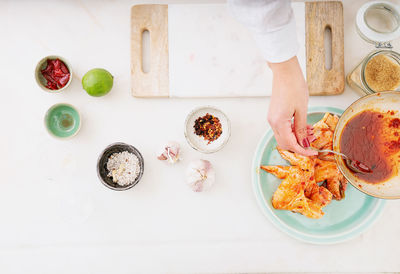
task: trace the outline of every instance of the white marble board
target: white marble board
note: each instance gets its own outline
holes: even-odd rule
[[[256,45],[250,32],[242,25],[233,18],[226,4],[172,4],[168,6],[169,62],[170,97],[231,97],[254,96],[266,96],[271,95],[272,79],[272,74]],[[305,28],[304,3],[293,3],[294,14],[296,18],[298,37],[301,46],[298,56],[304,73],[305,71]]]

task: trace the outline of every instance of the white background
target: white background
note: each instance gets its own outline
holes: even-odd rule
[[[251,162],[257,143],[267,128],[268,99],[139,99],[130,96],[130,39],[129,20],[132,1],[0,1],[0,61],[1,104],[0,167],[2,177],[0,183],[0,273],[96,273],[193,272],[306,271],[394,271],[400,268],[398,253],[400,242],[399,201],[389,201],[381,218],[368,232],[349,242],[332,246],[318,246],[301,243],[278,231],[262,214],[258,208],[251,188],[250,175]],[[142,181],[130,191],[118,193],[105,188],[97,179],[95,167],[98,155],[109,143],[123,141],[138,147],[145,159],[145,172]],[[201,155],[190,148],[183,138],[183,124],[186,114],[195,107],[210,103],[225,111],[232,121],[232,135],[230,141],[221,152],[211,155]],[[47,94],[37,87],[33,73],[36,64],[44,55],[57,54],[65,57],[72,64],[75,75],[71,86],[61,94]],[[65,101],[76,106],[82,114],[82,129],[76,137],[68,141],[55,140],[48,135],[43,125],[44,114],[51,105]],[[345,42],[346,73],[352,70],[373,47],[357,36],[354,26],[354,15],[363,1],[345,2]],[[183,182],[184,169],[190,160],[199,158],[208,159],[215,165],[218,181],[209,193],[192,193]],[[111,93],[103,98],[90,98],[81,88],[80,79],[85,72],[94,67],[106,67],[115,77],[115,84]],[[184,161],[175,166],[168,166],[154,158],[159,147],[168,140],[178,140],[183,148]],[[332,97],[312,97],[309,105],[345,108],[360,95],[347,87],[343,95]]]

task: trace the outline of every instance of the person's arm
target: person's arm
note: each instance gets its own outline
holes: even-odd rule
[[[296,56],[299,47],[296,32],[296,27],[290,0],[227,0],[233,15],[242,23],[252,31],[256,42],[273,73],[273,81],[272,94],[269,109],[268,120],[273,130],[279,147],[308,156],[317,154],[315,151],[304,149],[310,146],[310,142],[313,140],[312,131],[307,125],[308,88],[303,75]],[[294,125],[292,125],[292,118],[294,118]]]
[[[317,152],[305,148],[309,147],[311,142],[315,139],[312,134],[312,129],[307,124],[308,89],[296,56],[284,62],[278,63],[268,63],[273,72],[272,97],[271,95],[268,117],[268,121],[273,131],[279,147],[293,151],[307,156],[316,155]],[[294,123],[292,126],[292,118],[294,118]]]
[[[285,61],[296,55],[299,47],[297,38],[296,27],[290,0],[228,0],[228,4],[232,14],[236,19],[252,31],[255,40],[264,58],[269,62],[276,63]]]

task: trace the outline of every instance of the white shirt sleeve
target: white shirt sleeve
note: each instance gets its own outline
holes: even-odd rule
[[[271,63],[277,63],[285,61],[296,55],[299,48],[296,30],[296,26],[290,0],[228,0],[229,7],[234,17],[252,31],[256,42],[261,51],[264,58]]]

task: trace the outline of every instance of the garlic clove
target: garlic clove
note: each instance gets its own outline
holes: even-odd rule
[[[173,141],[169,141],[164,147],[162,151],[157,158],[158,159],[162,161],[166,161],[171,164],[173,164],[180,160],[180,147],[179,143]]]

